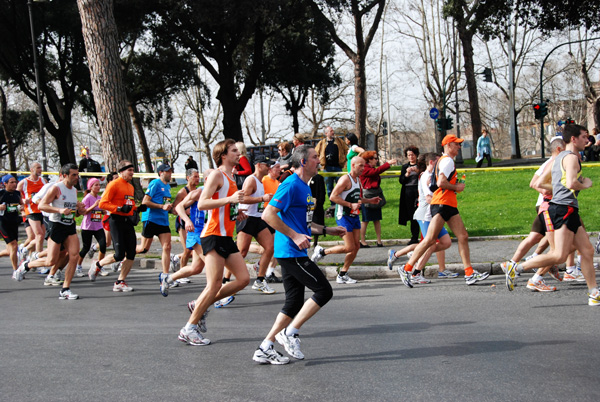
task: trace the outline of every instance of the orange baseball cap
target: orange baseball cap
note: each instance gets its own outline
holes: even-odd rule
[[[444,137],[442,141],[442,146],[444,146],[452,142],[461,143],[465,140],[464,139],[456,137],[455,135],[451,134],[449,134]]]

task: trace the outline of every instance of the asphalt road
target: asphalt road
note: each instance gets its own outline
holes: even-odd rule
[[[173,289],[166,299],[159,294],[156,270],[133,270],[128,283],[136,289],[132,294],[112,293],[113,275],[93,283],[79,277],[71,286],[82,298],[74,301],[58,301],[58,288],[42,286],[42,276],[31,272],[20,284],[11,280],[7,260],[0,261],[0,357],[1,399],[7,401],[153,401],[157,400],[258,401],[385,401],[389,400],[534,401],[597,401],[600,388],[598,335],[600,307],[588,307],[585,284],[559,283],[559,291],[551,294],[532,293],[525,288],[523,279],[513,293],[505,290],[502,276],[495,275],[477,285],[467,287],[462,278],[441,280],[412,289],[405,288],[398,279],[361,281],[355,285],[334,284],[334,299],[301,329],[301,347],[307,359],[284,366],[259,366],[251,360],[253,352],[268,331],[283,302],[283,285],[275,285],[276,295],[266,295],[245,288],[230,306],[210,311],[207,336],[214,344],[194,348],[177,340],[178,332],[188,318],[186,303],[200,293],[205,279],[200,277],[184,287]]]

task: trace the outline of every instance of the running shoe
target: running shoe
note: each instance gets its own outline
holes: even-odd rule
[[[14,270],[12,275],[12,279],[17,280],[18,280],[17,277],[17,270]]]
[[[74,293],[69,289],[64,291],[61,290],[59,293],[59,299],[62,300],[73,300],[78,299],[78,295]]]
[[[393,264],[397,259],[397,257],[395,255],[395,251],[394,249],[390,249],[388,252],[388,254],[387,265],[389,270],[393,270]]]
[[[267,280],[255,280],[255,281],[252,286],[252,289],[255,290],[260,291],[266,294],[271,294],[275,293],[275,289],[270,288],[266,281]]]
[[[79,266],[76,266],[75,276],[79,277],[83,277],[86,275],[83,273],[83,269],[81,265],[77,265]]]
[[[111,264],[111,268],[113,272],[120,272],[121,268],[122,261],[120,261]]]
[[[510,292],[514,290],[515,283],[516,269],[517,264],[511,261],[506,262],[506,267],[505,269],[503,268],[505,271],[506,284],[507,288]]]
[[[195,300],[194,300],[192,301],[191,301],[187,304],[189,312],[192,313],[193,313],[193,312],[195,308]]]
[[[275,338],[276,338],[277,342],[283,346],[288,354],[293,357],[300,360],[304,359],[304,356],[300,349],[300,340],[297,333],[291,336],[287,336],[285,333],[285,327],[282,331],[277,334]]]
[[[101,267],[99,273],[99,275],[104,277],[109,275],[109,272],[108,271],[103,268],[105,267]]]
[[[198,326],[200,332],[205,333],[207,332],[206,319],[208,315],[210,310],[208,309],[207,309],[200,319]]]
[[[113,287],[113,292],[130,292],[134,290],[134,289],[126,284],[126,282],[122,281],[124,282],[116,283],[116,281]]]
[[[260,347],[255,350],[253,357],[253,361],[257,362],[261,364],[269,364],[280,365],[287,364],[291,361],[289,358],[284,356],[279,352],[275,350],[272,345],[266,350],[264,350]]]
[[[181,278],[177,280],[178,283],[183,284],[191,283],[191,280],[189,278],[185,277],[183,278]]]
[[[22,243],[18,246],[17,255],[19,263],[20,264],[26,261],[27,261],[27,257],[29,252],[27,248],[23,247]]]
[[[588,304],[591,306],[595,306],[600,305],[600,293],[597,289],[595,293],[596,294],[588,294]]]
[[[454,272],[447,270],[442,271],[444,272],[438,272],[438,279],[449,278],[455,278],[459,276],[459,273]]]
[[[62,282],[53,276],[48,275],[45,279],[44,282],[44,286],[58,286],[62,284]]]
[[[161,294],[165,297],[167,297],[169,292],[168,289],[169,289],[168,274],[160,273],[159,272],[158,279],[159,277],[160,286],[160,290]]]
[[[568,282],[574,281],[581,282],[585,282],[585,279],[583,275],[580,270],[576,269],[575,269],[570,273],[565,273],[563,277],[563,281]]]
[[[95,255],[96,248],[94,243],[92,246],[91,244],[89,251],[87,253],[87,257],[91,259],[93,259],[94,253]]]
[[[563,280],[560,275],[560,273],[557,265],[553,265],[549,272],[548,272],[551,277],[560,282]]]
[[[50,268],[42,268],[41,270],[40,268],[39,274],[42,275],[46,275],[50,272]]]
[[[346,274],[342,276],[338,275],[337,274],[336,282],[340,284],[354,284],[358,282],[354,279],[353,279]]]
[[[266,276],[266,278],[265,278],[268,283],[282,283],[282,279],[278,278],[274,273],[270,273],[272,274]]]
[[[527,284],[526,286],[527,288],[535,291],[544,292],[552,292],[557,290],[557,288],[553,286],[548,286],[543,279],[538,282],[535,282],[531,279],[529,279]]]
[[[487,272],[481,273],[476,270],[473,270],[473,274],[469,276],[465,276],[465,280],[467,285],[471,285],[479,281],[483,281],[489,277],[489,273]]]
[[[409,260],[412,256],[414,252],[415,251],[410,251],[406,254],[407,258],[409,258]]]
[[[260,265],[259,267],[259,262],[257,262],[253,264],[253,268],[257,276],[258,276]]]
[[[54,277],[61,282],[63,282],[63,274],[62,269],[58,269],[55,273]]]
[[[580,271],[581,269],[581,257],[579,254],[576,259],[576,269]]]
[[[314,248],[314,251],[311,258],[311,260],[315,263],[316,263],[325,257],[325,252],[324,248],[318,245]]]
[[[15,272],[14,271],[13,277],[18,281],[22,281],[24,278],[25,273],[27,272],[25,268],[25,262],[21,263]]]
[[[399,267],[398,266],[397,271],[404,285],[410,288],[414,288],[411,282],[411,273],[408,272],[404,270],[405,265],[403,265]]]
[[[427,284],[431,283],[431,281],[423,276],[421,272],[420,274],[412,276],[411,281],[412,283],[421,284]]]
[[[231,296],[224,298],[214,303],[214,307],[217,308],[221,308],[226,306],[233,302],[235,298],[234,296]]]
[[[180,260],[178,255],[174,254],[170,254],[170,267],[173,272],[177,272],[180,268]]]
[[[196,326],[192,327],[194,328],[188,330],[185,327],[181,329],[178,338],[181,341],[193,346],[202,346],[210,344],[210,340],[203,337]]]
[[[88,271],[88,276],[90,280],[90,281],[94,282],[96,279],[100,271],[100,268],[97,267],[97,261],[93,260],[95,261],[92,261],[90,267]]]

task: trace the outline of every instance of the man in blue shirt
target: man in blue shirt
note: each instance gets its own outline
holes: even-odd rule
[[[147,252],[154,236],[158,237],[162,247],[162,256],[161,258],[163,270],[162,274],[159,274],[159,280],[162,284],[162,277],[168,275],[170,267],[171,239],[171,234],[168,215],[172,209],[170,184],[173,168],[166,164],[160,164],[157,169],[159,178],[151,181],[142,200],[142,204],[147,206],[147,210],[142,215],[143,226],[142,237],[147,239],[143,252]]]
[[[292,159],[292,164],[296,171],[280,185],[263,214],[263,219],[276,231],[274,241],[275,256],[280,264],[285,292],[285,303],[268,335],[254,353],[253,360],[263,364],[287,364],[290,360],[272,348],[275,340],[284,346],[287,353],[297,359],[305,358],[299,347],[298,331],[303,324],[315,314],[330,300],[333,294],[331,286],[320,269],[308,257],[307,250],[310,246],[311,232],[315,234],[345,236],[346,230],[342,227],[328,227],[312,223],[312,217],[314,210],[314,203],[308,182],[318,171],[320,158],[313,147],[303,145],[295,149]],[[305,286],[314,291],[313,296],[304,302]]]

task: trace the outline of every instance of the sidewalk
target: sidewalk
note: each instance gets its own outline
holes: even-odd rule
[[[511,258],[520,243],[525,236],[509,236],[473,237],[469,239],[470,253],[473,268],[481,272],[488,272],[493,275],[503,274],[500,267],[501,263]],[[408,240],[383,240],[384,248],[375,247],[375,241],[367,241],[372,247],[360,249],[356,258],[349,272],[351,277],[359,280],[389,278],[399,278],[396,270],[389,271],[387,267],[388,250],[392,248],[398,250],[402,248],[407,244]],[[342,266],[345,254],[327,255],[318,265],[322,268],[328,279],[335,279],[338,268]],[[160,245],[156,238],[148,254],[156,258],[149,258],[137,255],[136,263],[139,259],[139,267],[145,269],[160,269]],[[457,241],[453,239],[452,245],[446,252],[446,269],[464,275],[464,269],[459,255]],[[431,278],[437,278],[437,260],[434,254],[430,260],[430,265],[425,269],[424,276]],[[260,255],[249,253],[246,259],[251,277],[256,277],[252,264],[258,260]],[[172,253],[180,253],[183,249],[179,239],[175,237],[172,246]],[[320,241],[319,245],[326,248],[343,243],[339,241]],[[408,257],[401,257],[394,263],[394,268],[407,262]],[[597,232],[590,232],[590,239],[594,245],[597,238]],[[600,256],[594,256],[594,262],[600,262]],[[309,251],[309,258],[312,253],[312,247]]]

